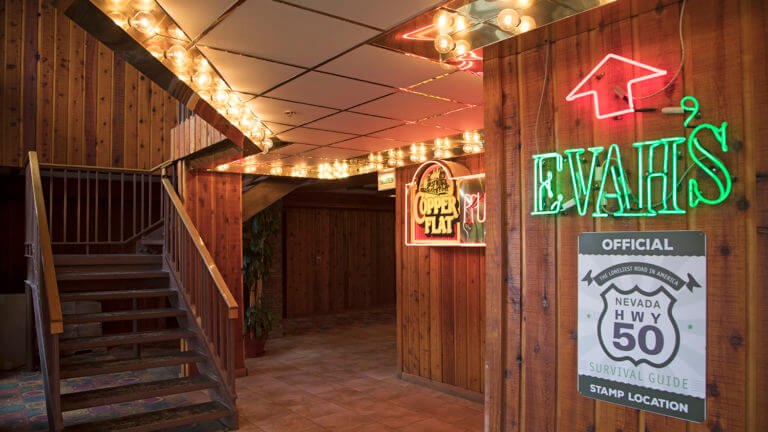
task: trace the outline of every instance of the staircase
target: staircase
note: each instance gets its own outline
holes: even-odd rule
[[[53,254],[36,156],[31,152],[27,169],[27,228],[28,286],[33,298],[41,371],[43,376],[50,431],[151,431],[200,423],[217,422],[230,429],[237,429],[233,367],[232,319],[237,317],[237,306],[196,230],[191,224],[169,180],[163,179],[161,235],[152,235],[151,245],[162,249],[162,255],[132,254]],[[65,412],[188,393],[190,402],[182,406],[85,423],[67,424]],[[126,372],[138,372],[162,367],[167,378],[79,391],[66,391],[65,380]]]

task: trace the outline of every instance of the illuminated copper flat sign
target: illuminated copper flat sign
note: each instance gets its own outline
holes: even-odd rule
[[[420,166],[415,173],[411,182],[405,185],[405,242],[407,246],[485,246],[486,197],[484,180],[485,174],[469,175],[467,168],[454,162],[438,161],[428,161]]]

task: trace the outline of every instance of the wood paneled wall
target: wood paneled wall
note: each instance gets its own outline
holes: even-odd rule
[[[241,198],[242,182],[240,174],[233,174],[200,170],[188,170],[183,175],[183,196],[185,207],[205,243],[239,307],[239,316],[234,326],[233,333],[236,343],[235,368],[244,369],[243,321],[246,305],[243,298],[242,265],[242,221]]]
[[[404,245],[404,185],[409,182],[418,166],[410,166],[396,169],[397,194],[397,307],[398,329],[398,372],[419,377],[479,393],[483,391],[483,370],[485,338],[485,248],[453,247],[417,247]],[[468,167],[471,173],[483,173],[484,157],[480,154],[454,160]]]
[[[192,115],[181,122],[178,127],[174,128],[171,133],[171,142],[170,159],[177,159],[188,155],[218,142],[226,138],[225,135],[206,122],[200,116]]]
[[[757,229],[756,214],[765,215],[766,200],[756,200],[758,179],[764,189],[768,168],[768,144],[763,140],[767,126],[766,3],[759,0],[689,0],[684,16],[685,36],[685,65],[680,77],[660,95],[637,103],[639,107],[677,106],[682,96],[693,95],[701,102],[702,121],[719,124],[727,120],[730,150],[720,154],[735,180],[729,200],[716,207],[704,206],[689,210],[687,214],[643,219],[581,217],[576,212],[556,217],[532,216],[532,154],[578,147],[606,146],[617,142],[632,167],[633,142],[685,134],[681,116],[643,113],[596,121],[591,101],[565,102],[565,95],[608,53],[619,54],[669,70],[670,79],[680,61],[678,27],[681,5],[677,0],[622,0],[484,49],[484,92],[488,212],[486,352],[486,431],[663,431],[762,431],[767,423],[767,353],[765,280],[758,279],[766,266],[765,229]],[[577,269],[577,235],[586,231],[663,230],[671,229],[703,230],[707,236],[708,259],[707,421],[698,425],[580,397],[576,389]],[[545,82],[548,49],[550,66]]]
[[[0,166],[22,166],[28,151],[37,150],[40,162],[127,168],[152,168],[170,157],[170,131],[177,121],[177,101],[44,0],[0,0],[0,84],[3,90],[0,96]]]
[[[330,198],[311,202],[289,195],[284,201],[284,248],[285,312],[287,318],[316,315],[395,304],[395,247],[393,234],[395,221],[392,204],[385,201],[383,205],[358,208],[351,203],[335,202]]]

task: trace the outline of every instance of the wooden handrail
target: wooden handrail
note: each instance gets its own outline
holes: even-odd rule
[[[97,171],[107,171],[127,173],[132,173],[151,174],[157,172],[159,173],[162,169],[167,167],[174,163],[172,159],[159,164],[156,166],[148,169],[132,168],[107,167],[99,166],[68,164],[44,163],[39,163],[39,166],[45,167],[65,169],[75,169]]]
[[[230,320],[238,318],[238,306],[234,297],[231,293],[212,256],[205,245],[199,232],[192,221],[179,197],[176,193],[172,184],[167,178],[163,178],[162,183],[167,194],[176,211],[177,211],[186,229],[210,274],[216,286],[218,291],[228,308],[228,317]]]
[[[36,221],[38,229],[39,246],[42,259],[42,263],[44,286],[50,321],[50,330],[51,334],[58,334],[63,333],[63,323],[62,314],[54,262],[45,204],[37,154],[37,152],[31,151],[28,158]]]

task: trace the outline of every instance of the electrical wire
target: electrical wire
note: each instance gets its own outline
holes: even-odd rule
[[[539,148],[538,137],[538,133],[541,111],[543,103],[544,96],[548,80],[549,59],[551,47],[550,41],[546,40],[545,66],[544,67],[544,77],[539,101],[538,106],[536,119],[534,133],[534,142],[536,149],[536,153],[540,154]]]
[[[683,21],[685,8],[686,4],[686,0],[683,0],[681,6],[679,22],[679,34],[681,50],[681,57],[680,64],[676,72],[670,81],[666,85],[656,92],[646,96],[638,97],[633,96],[633,100],[641,100],[650,98],[659,94],[666,90],[677,78],[682,70],[684,65],[685,57],[685,50],[683,28]]]

